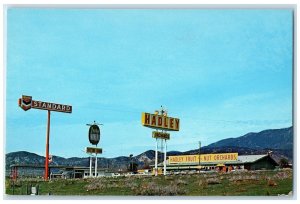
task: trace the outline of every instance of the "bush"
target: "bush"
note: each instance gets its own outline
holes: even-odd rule
[[[104,182],[99,181],[95,181],[93,182],[92,182],[89,184],[85,186],[85,189],[88,191],[97,190],[101,190],[105,188],[106,188],[106,186]]]
[[[267,185],[270,186],[277,186],[277,183],[273,180],[269,179],[271,180],[268,180]]]
[[[206,188],[208,184],[206,180],[207,179],[203,179],[199,180],[199,181],[198,185],[202,188]]]
[[[208,178],[206,181],[208,185],[220,184],[221,182],[219,178]]]
[[[187,185],[188,184],[187,181],[186,181],[179,179],[177,180],[176,180],[173,182],[175,186],[176,185]]]
[[[145,184],[140,188],[136,188],[136,195],[143,195],[152,196],[156,195],[161,196],[167,196],[182,195],[186,193],[187,192],[176,185],[178,184],[173,184],[165,186],[160,186],[153,182],[149,182],[151,183]]]

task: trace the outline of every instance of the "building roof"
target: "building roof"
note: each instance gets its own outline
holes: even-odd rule
[[[236,161],[243,163],[252,163],[265,157],[269,155],[240,155],[242,156],[238,156],[238,160]]]

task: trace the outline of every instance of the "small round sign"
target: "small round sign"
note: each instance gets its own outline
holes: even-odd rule
[[[89,140],[91,144],[96,145],[99,143],[100,139],[100,127],[99,129],[98,125],[97,125],[93,124],[95,125],[90,126],[89,131]]]

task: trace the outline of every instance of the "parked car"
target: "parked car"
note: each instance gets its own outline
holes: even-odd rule
[[[112,177],[120,177],[122,175],[119,173],[114,173],[113,172]]]
[[[136,175],[132,172],[128,172],[130,173],[126,173],[125,176],[126,177],[132,176]]]

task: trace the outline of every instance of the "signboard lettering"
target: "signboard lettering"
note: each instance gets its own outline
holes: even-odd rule
[[[26,111],[32,108],[35,109],[40,109],[45,110],[62,112],[67,113],[72,113],[72,106],[68,105],[59,104],[55,103],[45,102],[32,100],[32,98],[33,97],[29,96],[22,95],[22,98],[19,99],[19,105],[22,109]]]
[[[91,153],[102,154],[102,148],[87,147],[86,150],[87,153]]]
[[[232,161],[236,161],[238,158],[238,153],[224,153],[220,154],[204,154],[200,155],[200,158],[201,162],[221,162]],[[169,156],[169,164],[184,163],[194,163],[199,162],[199,155],[182,155],[180,156]]]
[[[72,111],[72,106],[68,105],[67,105],[52,103],[47,102],[37,101],[32,100],[32,108],[39,109],[54,111],[69,113],[73,112]]]
[[[156,114],[144,113],[142,113],[142,125],[145,126],[152,128],[168,130],[169,131],[179,131],[180,125],[180,119],[176,118],[173,118]]]
[[[168,133],[166,133],[154,131],[152,133],[152,137],[155,138],[165,139],[169,140],[170,138],[170,134]]]

